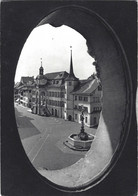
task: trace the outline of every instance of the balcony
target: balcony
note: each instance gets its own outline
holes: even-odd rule
[[[74,107],[73,109],[77,111],[82,112],[82,108],[80,108]],[[88,107],[86,110],[84,107],[84,111],[83,109],[84,113],[88,113]]]

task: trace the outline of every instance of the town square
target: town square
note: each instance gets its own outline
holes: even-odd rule
[[[102,86],[99,77],[99,73],[93,73],[87,78],[82,80],[76,77],[74,71],[73,57],[72,50],[72,46],[70,46],[69,56],[70,56],[68,65],[69,73],[62,70],[59,72],[44,73],[46,72],[43,66],[44,62],[40,58],[40,66],[38,70],[38,75],[32,77],[26,76],[22,76],[19,82],[16,83],[14,89],[14,97],[15,113],[18,131],[25,151],[30,161],[36,169],[40,169],[53,170],[65,168],[73,164],[85,156],[86,152],[90,149],[92,143],[95,138],[96,130],[99,122],[100,114],[102,107],[101,99],[102,95]],[[98,65],[95,60],[92,65]]]
[[[51,117],[39,116],[31,113],[29,109],[17,103],[15,103],[15,111],[18,129],[21,140],[26,153],[31,162],[36,168],[37,169],[42,168],[46,168],[51,170],[54,169],[60,169],[68,166],[71,165],[80,159],[83,158],[86,153],[85,151],[75,151],[69,148],[65,145],[63,143],[67,138],[70,134],[75,132],[79,133],[80,129],[80,124],[76,123],[77,122],[64,121],[64,119],[53,117]],[[96,129],[95,128],[91,128],[85,127],[86,131],[89,133],[95,134],[96,133]]]

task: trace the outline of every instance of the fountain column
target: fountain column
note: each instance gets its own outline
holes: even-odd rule
[[[88,135],[85,131],[84,126],[84,107],[82,104],[81,109],[82,107],[81,121],[81,126],[80,133],[78,135],[79,139],[82,140],[88,140]]]

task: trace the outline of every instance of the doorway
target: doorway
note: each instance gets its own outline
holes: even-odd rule
[[[68,117],[69,122],[70,121],[72,121],[72,116],[70,114]]]
[[[55,109],[55,115],[57,118],[57,109]]]
[[[94,116],[93,121],[93,122],[95,126],[97,122],[97,118],[95,117]]]

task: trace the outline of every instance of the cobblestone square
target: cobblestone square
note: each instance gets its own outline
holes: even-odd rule
[[[15,108],[16,120],[19,133],[25,151],[31,162],[36,169],[43,168],[50,170],[60,169],[71,165],[80,159],[83,158],[86,152],[76,151],[73,150],[64,145],[63,143],[68,137],[70,135],[73,133],[79,133],[81,125],[81,124],[75,122],[65,121],[64,119],[52,117],[48,117],[36,115],[31,113],[31,111],[27,108],[22,106],[15,103]],[[95,135],[96,129],[90,128],[89,128],[85,126],[86,133],[90,133]]]

